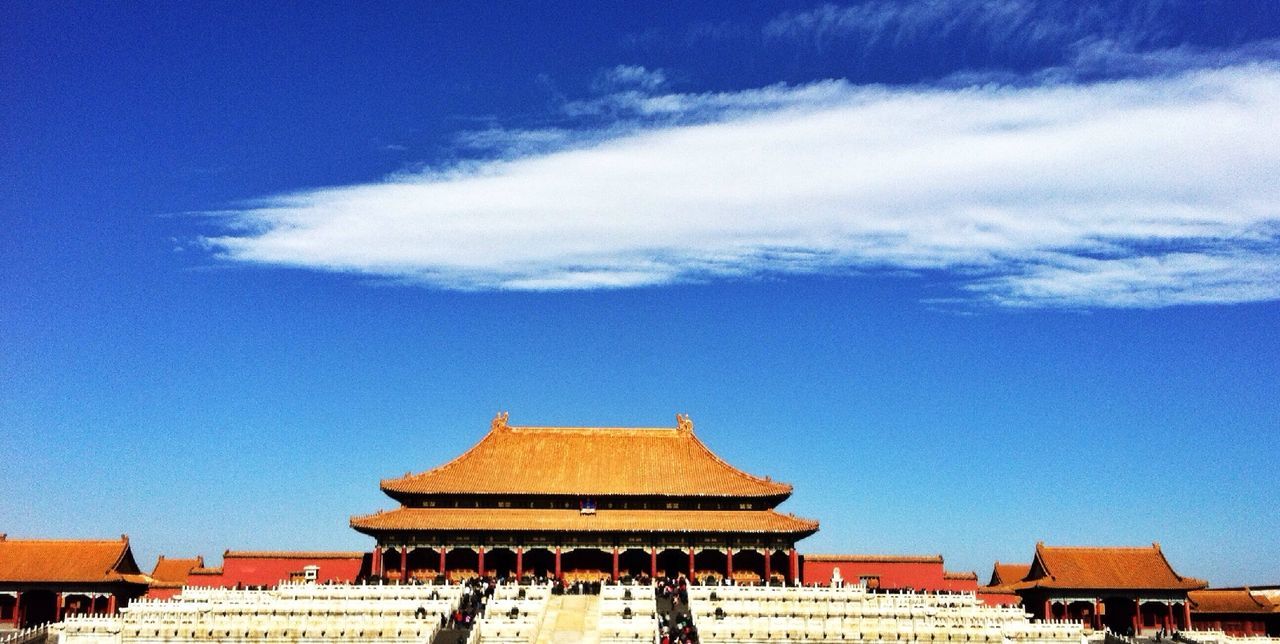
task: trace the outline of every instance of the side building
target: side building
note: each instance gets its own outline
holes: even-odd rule
[[[144,596],[151,579],[140,571],[134,559],[127,535],[115,540],[14,540],[0,533],[0,618],[17,628],[59,621],[67,614],[114,613],[133,599]]]
[[[390,579],[483,576],[510,577],[547,577],[590,580],[640,576],[730,577],[742,581],[799,579],[800,571],[796,542],[818,531],[819,523],[775,510],[793,492],[790,485],[747,474],[719,458],[696,437],[688,416],[677,416],[676,428],[512,427],[505,412],[494,419],[488,432],[476,445],[448,463],[422,473],[381,481],[381,489],[401,507],[351,519],[352,528],[375,539],[372,575]]]
[[[1280,592],[1252,589],[1248,587],[1196,590],[1189,593],[1191,604],[1191,621],[1196,630],[1219,630],[1233,636],[1246,637],[1262,635],[1280,638],[1280,605],[1272,597],[1280,599]]]
[[[1037,618],[1079,620],[1095,629],[1107,628],[1118,633],[1139,633],[1164,629],[1169,632],[1191,628],[1191,608],[1188,592],[1207,587],[1205,581],[1179,575],[1167,560],[1158,543],[1145,547],[1051,547],[1039,542],[1025,578],[1001,587],[1019,594],[1025,609]],[[992,581],[1006,581],[998,567]]]

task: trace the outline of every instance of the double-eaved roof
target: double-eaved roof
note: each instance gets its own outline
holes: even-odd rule
[[[21,584],[36,583],[83,584],[129,583],[146,584],[151,580],[139,571],[130,548],[128,538],[124,536],[116,540],[14,540],[0,534],[0,583]]]
[[[505,414],[497,416],[489,432],[476,445],[448,463],[424,472],[380,482],[383,490],[394,497],[451,494],[516,495],[747,497],[773,497],[780,501],[790,494],[792,486],[747,474],[719,458],[694,435],[689,418],[680,415],[676,428],[508,427]]]

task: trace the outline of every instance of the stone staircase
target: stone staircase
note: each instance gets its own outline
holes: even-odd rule
[[[598,644],[599,638],[600,597],[595,595],[553,595],[550,599],[535,641],[536,644]]]

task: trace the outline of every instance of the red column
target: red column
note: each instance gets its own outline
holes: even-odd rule
[[[478,557],[478,575],[484,578],[485,574],[484,556],[485,552],[484,547],[478,545],[477,549]]]
[[[561,555],[561,547],[557,546],[555,550],[555,577],[558,581],[562,576]]]
[[[799,562],[798,551],[793,547],[790,551],[790,572],[792,580],[799,584],[800,580]]]
[[[1140,634],[1142,626],[1141,607],[1141,600],[1135,599],[1134,620],[1134,631],[1135,635]]]
[[[56,593],[55,598],[56,598],[55,607],[55,617],[54,621],[58,622],[62,621],[64,604],[64,596],[60,593]]]
[[[695,574],[695,553],[694,548],[690,547],[689,550],[689,575],[690,583],[693,583]]]
[[[21,599],[22,593],[19,591],[15,593],[15,598],[13,618],[13,624],[14,628],[21,628]]]
[[[770,580],[772,571],[771,566],[772,551],[767,549],[764,551],[764,574],[766,585]]]
[[[1095,599],[1093,606],[1093,612],[1091,621],[1091,625],[1094,630],[1101,630],[1100,600]]]
[[[733,574],[733,552],[732,548],[726,548],[726,578],[732,578]]]
[[[446,547],[441,546],[439,552],[439,575],[446,575]]]
[[[408,582],[408,550],[407,546],[402,546],[400,549],[400,553],[401,559],[400,563],[401,583],[403,584]]]
[[[616,583],[619,579],[619,552],[617,546],[614,546],[612,552],[612,580]]]
[[[108,601],[107,610],[108,614],[115,614],[117,611],[117,598],[114,594],[109,596]]]
[[[1184,619],[1182,629],[1185,630],[1192,630],[1191,614],[1189,605],[1189,601],[1183,601],[1183,617]]]
[[[516,563],[516,575],[517,583],[523,576],[523,546],[517,546],[516,553],[517,558]]]
[[[379,561],[380,547],[376,546],[371,552],[370,569],[370,575],[375,577],[380,574],[379,567]]]
[[[658,575],[657,552],[656,546],[651,546],[651,577],[656,579]]]

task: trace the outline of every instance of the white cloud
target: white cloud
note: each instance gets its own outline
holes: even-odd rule
[[[759,275],[884,269],[946,271],[969,297],[1006,306],[1148,307],[1197,302],[1239,302],[1280,298],[1280,68],[1257,64],[1119,82],[1041,87],[980,86],[954,89],[856,87],[840,81],[722,94],[635,96],[642,109],[722,115],[707,122],[577,134],[572,147],[444,168],[370,184],[313,190],[271,198],[231,214],[228,234],[205,241],[230,260],[397,277],[440,288],[540,290],[614,288]]]

